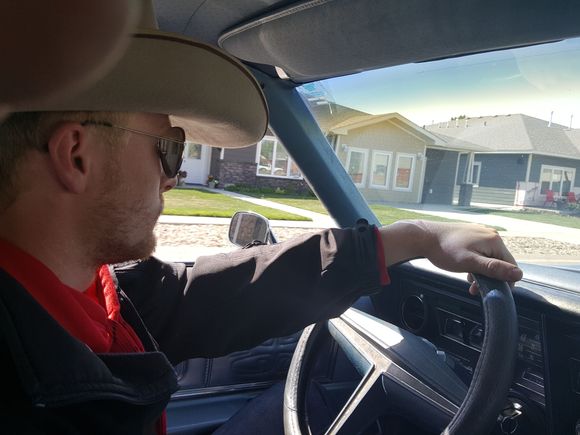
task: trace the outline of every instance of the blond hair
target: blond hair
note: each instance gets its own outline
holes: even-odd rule
[[[82,122],[86,121],[99,122],[105,121],[121,125],[128,120],[130,114],[123,112],[90,112],[21,112],[12,114],[0,124],[0,210],[4,210],[14,201],[18,194],[18,188],[15,175],[19,171],[25,154],[33,150],[41,151],[45,150],[52,133],[60,122]],[[123,132],[116,129],[99,129],[99,133],[107,144],[113,145]]]

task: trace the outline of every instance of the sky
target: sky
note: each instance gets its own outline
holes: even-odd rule
[[[565,126],[570,125],[572,115],[572,128],[580,128],[580,38],[559,42],[439,61],[393,67],[323,81],[311,86],[310,90],[323,94],[326,99],[343,105],[374,114],[397,112],[419,125],[446,121],[455,116],[464,115],[471,117],[521,113],[547,120],[552,116],[554,121]]]

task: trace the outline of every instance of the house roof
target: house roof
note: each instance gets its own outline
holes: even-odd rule
[[[309,106],[319,125],[324,134],[328,134],[331,130],[332,126],[344,122],[346,122],[351,119],[362,116],[372,116],[367,113],[355,109],[331,102],[326,102],[323,104],[319,104],[309,101]]]
[[[329,131],[339,134],[346,134],[351,130],[372,125],[386,121],[390,121],[398,127],[427,141],[429,145],[436,145],[445,146],[446,142],[436,135],[419,126],[398,113],[393,112],[391,113],[376,115],[364,114],[350,117],[341,122],[335,124],[330,127]]]
[[[521,114],[514,114],[461,119],[429,125],[424,128],[442,138],[451,146],[456,147],[470,148],[479,152],[505,152],[546,154],[557,156],[578,158],[580,154],[580,131],[576,129],[569,129],[562,125],[554,123],[550,125],[547,121]]]

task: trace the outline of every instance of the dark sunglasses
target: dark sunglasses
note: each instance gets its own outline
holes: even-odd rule
[[[156,145],[158,153],[164,172],[168,178],[173,178],[177,176],[183,161],[183,154],[185,146],[185,133],[183,129],[179,127],[172,127],[171,130],[178,139],[174,139],[158,136],[152,134],[129,128],[112,124],[108,122],[88,121],[79,123],[84,126],[88,125],[101,126],[119,129],[157,139]]]

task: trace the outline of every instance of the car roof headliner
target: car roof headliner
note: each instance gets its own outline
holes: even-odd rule
[[[525,0],[474,2],[458,2],[454,0],[317,0],[297,2],[284,0],[155,0],[160,29],[181,34],[221,47],[238,58],[270,75],[276,75],[274,66],[281,68],[296,84],[383,67],[457,56],[466,54],[555,41],[580,35],[580,2],[569,0],[545,1]]]

